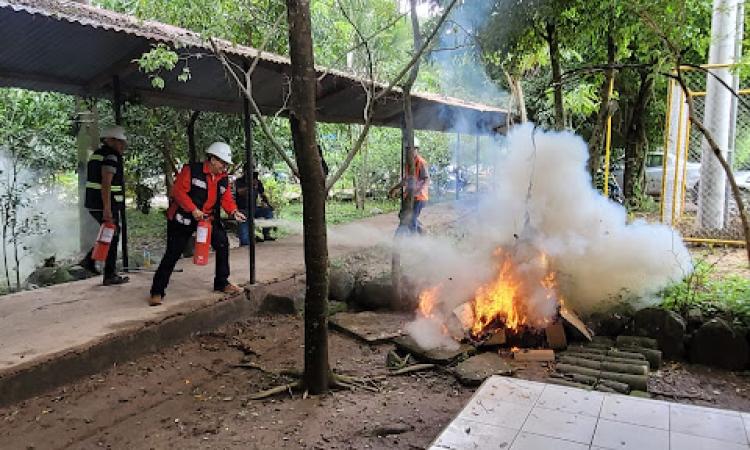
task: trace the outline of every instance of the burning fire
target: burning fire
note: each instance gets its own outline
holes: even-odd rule
[[[550,319],[537,317],[531,310],[530,300],[532,296],[536,297],[543,296],[546,300],[560,304],[560,299],[557,292],[556,273],[550,269],[547,256],[541,252],[522,258],[498,248],[494,253],[497,261],[497,269],[496,276],[488,282],[477,287],[471,300],[455,309],[453,314],[467,332],[474,338],[480,337],[495,329],[503,329],[516,331],[523,326],[544,327]],[[419,296],[418,314],[426,318],[443,319],[437,307],[443,284],[422,290]],[[443,324],[444,333],[448,335],[448,328]]]

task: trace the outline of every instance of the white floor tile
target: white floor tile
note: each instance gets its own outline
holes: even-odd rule
[[[458,418],[454,420],[443,432],[434,443],[430,450],[442,450],[446,449],[457,450],[490,450],[505,449],[509,448],[518,431],[511,429],[501,427],[497,427]]]
[[[604,396],[602,393],[573,388],[569,388],[560,386],[547,386],[537,402],[537,406],[550,409],[598,417],[600,413]]]
[[[609,395],[604,399],[600,417],[605,419],[666,430],[670,429],[670,409],[668,404],[651,400],[639,399],[635,399],[620,395]]]
[[[477,397],[492,399],[495,401],[503,401],[518,404],[531,406],[535,404],[545,387],[544,383],[538,383],[507,377],[497,376],[493,376],[486,381],[475,395]]]
[[[725,441],[743,444],[747,444],[748,440],[743,421],[739,413],[730,414],[727,412],[716,412],[716,410],[705,408],[676,405],[671,405],[671,431],[686,434],[717,439]]]
[[[585,444],[576,443],[559,439],[523,432],[521,432],[516,438],[510,450],[589,450],[589,446]]]
[[[594,431],[597,419],[593,417],[579,414],[575,414],[567,412],[544,409],[536,406],[531,412],[522,429],[522,431],[586,444],[590,444]]]
[[[737,444],[704,437],[693,436],[681,433],[672,432],[670,440],[670,450],[750,450],[749,446],[745,444]]]
[[[479,396],[475,396],[459,414],[460,418],[495,426],[501,426],[518,430],[520,429],[532,409],[531,405],[523,405],[500,401]]]
[[[628,450],[669,450],[669,431],[612,421],[605,419],[600,419],[597,425],[592,445],[609,449]]]

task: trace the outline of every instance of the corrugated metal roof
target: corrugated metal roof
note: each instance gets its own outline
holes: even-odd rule
[[[155,106],[167,106],[196,110],[239,113],[241,109],[241,100],[234,82],[228,79],[220,63],[211,53],[210,45],[197,33],[167,24],[149,21],[70,1],[40,0],[0,0],[0,65],[0,86],[12,86],[43,91],[54,91],[83,96],[108,97],[112,95],[112,80],[115,75],[119,76],[121,90],[125,99]],[[507,113],[502,109],[432,94],[415,93],[413,97],[415,128],[470,133],[490,133],[497,127],[504,128]],[[363,80],[345,72],[316,66],[320,80],[318,96],[318,119],[325,122],[348,123],[362,123],[366,96],[362,84]],[[256,102],[264,113],[271,114],[283,108],[288,91],[289,58],[263,51],[253,77],[253,92]],[[210,55],[187,60],[193,77],[188,82],[179,82],[175,79],[186,62],[181,62],[171,73],[163,74],[167,83],[163,90],[153,88],[147,75],[139,71],[133,60],[159,42],[178,48],[180,53]],[[397,90],[376,105],[373,121],[375,125],[399,127],[401,123],[401,93]],[[236,62],[250,61],[257,57],[258,49],[217,40],[223,51]]]

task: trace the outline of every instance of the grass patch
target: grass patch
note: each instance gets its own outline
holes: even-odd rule
[[[750,326],[750,280],[738,275],[728,275],[720,278],[713,276],[715,270],[714,266],[704,261],[698,261],[693,273],[680,282],[668,287],[663,293],[663,306],[684,315],[692,309],[699,309],[707,318],[722,317],[731,321],[738,325]]]
[[[400,203],[398,199],[379,199],[377,200],[368,200],[365,204],[365,208],[362,210],[357,209],[355,203],[350,201],[328,201],[326,205],[326,220],[328,225],[332,225],[345,223],[365,218],[384,213],[398,211]],[[298,202],[288,204],[281,213],[281,218],[302,223],[302,204]]]

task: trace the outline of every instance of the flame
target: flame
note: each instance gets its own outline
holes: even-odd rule
[[[488,284],[478,288],[473,302],[474,314],[475,319],[471,329],[472,335],[479,335],[493,321],[497,318],[503,318],[505,327],[514,330],[523,322],[523,317],[517,305],[519,299],[517,294],[522,284],[515,275],[512,261],[506,258],[502,261],[497,277]]]
[[[418,299],[419,301],[418,308],[419,314],[425,317],[434,317],[438,296],[442,287],[442,283],[437,286],[423,290],[419,295]]]
[[[475,338],[481,337],[496,328],[503,328],[514,332],[523,326],[544,327],[550,323],[549,318],[536,317],[530,309],[528,300],[532,295],[536,297],[542,295],[551,301],[560,304],[562,300],[557,291],[556,273],[549,269],[548,256],[541,252],[530,255],[524,253],[522,259],[500,247],[493,252],[497,267],[495,276],[489,281],[475,289],[473,298],[455,308],[450,316],[458,320],[465,331]],[[450,335],[445,320],[451,312],[443,311],[439,307],[443,283],[424,289],[418,295],[418,315],[441,321],[445,335]]]

